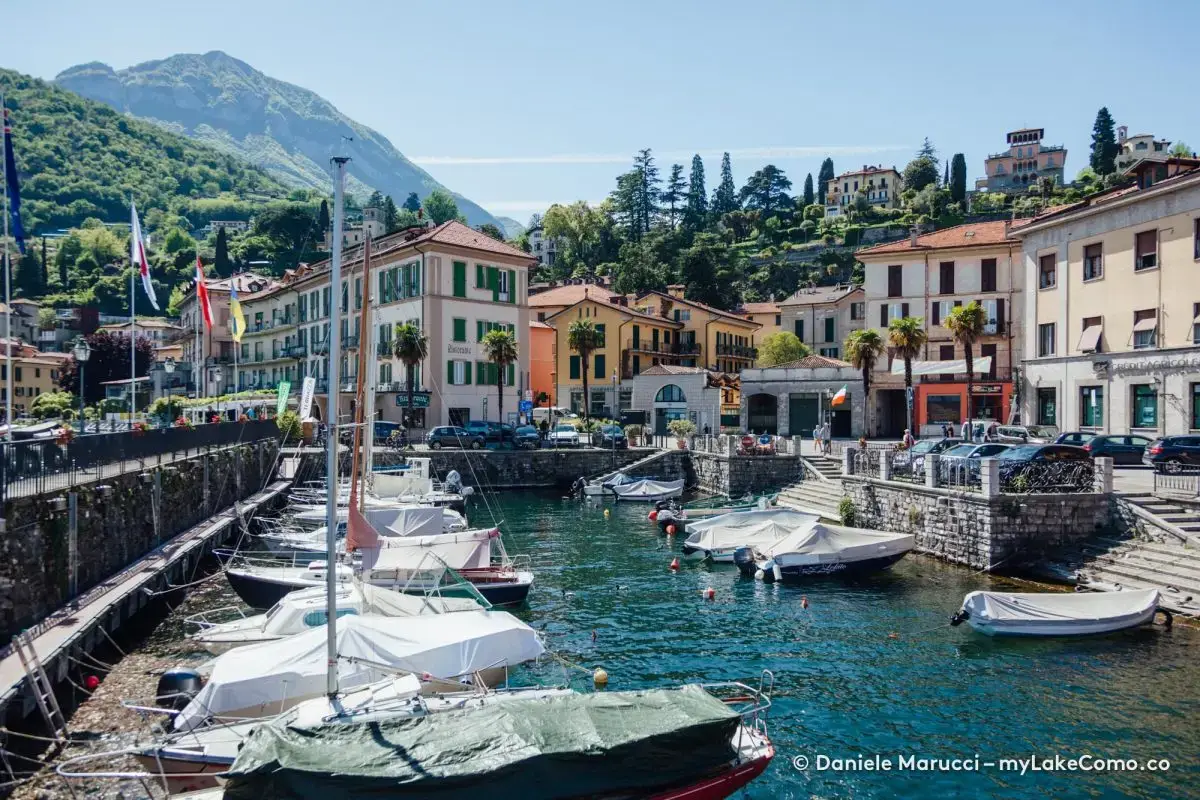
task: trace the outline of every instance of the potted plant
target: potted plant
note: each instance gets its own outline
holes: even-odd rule
[[[687,439],[695,434],[696,430],[696,425],[689,420],[683,419],[677,419],[668,423],[667,427],[669,432],[677,438],[678,449],[687,449]]]
[[[56,438],[56,443],[59,445],[66,445],[75,439],[75,430],[68,424],[64,423],[60,429]]]
[[[184,416],[180,415],[175,421],[175,426],[178,427],[188,429],[193,429],[193,426],[190,420]]]
[[[644,427],[639,424],[632,424],[625,427],[624,431],[630,446],[642,445],[642,437],[644,433]]]

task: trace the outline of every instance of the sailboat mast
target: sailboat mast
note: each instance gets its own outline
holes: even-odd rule
[[[373,421],[365,419],[364,379],[367,366],[367,353],[366,349],[368,338],[364,330],[369,312],[369,304],[362,301],[358,320],[359,332],[359,340],[357,353],[354,426],[350,491],[350,506],[362,510],[365,506],[365,493],[360,486],[360,474],[370,474],[373,465],[360,458],[360,449],[363,445],[364,423],[372,427],[366,441],[373,437]],[[364,238],[362,248],[362,261],[364,294],[369,283],[371,248],[371,239],[364,223]],[[352,291],[351,282],[348,276],[347,285],[347,301]],[[370,451],[364,447],[364,456]]]
[[[0,192],[3,196],[3,254],[2,259],[4,270],[5,314],[5,370],[6,374],[5,409],[6,437],[9,442],[13,442],[13,378],[11,316],[11,257],[9,247],[9,217],[10,213],[8,193],[7,150],[8,122],[4,94],[0,92],[0,162],[3,173],[3,183],[0,187]],[[83,386],[80,382],[79,390],[82,396]]]
[[[338,522],[338,401],[340,353],[340,294],[343,224],[343,198],[346,157],[333,157],[335,168],[333,229],[331,233],[332,251],[330,265],[330,290],[331,305],[329,322],[326,413],[328,434],[327,449],[326,579],[327,607],[327,692],[332,698],[338,690],[336,615],[337,557],[336,546]]]

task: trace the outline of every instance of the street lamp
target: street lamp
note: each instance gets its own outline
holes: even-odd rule
[[[221,368],[219,365],[214,368],[213,376],[218,388],[218,415],[220,418],[221,412],[221,404],[220,397],[223,393],[223,373]]]
[[[84,390],[85,386],[84,377],[84,371],[85,365],[90,357],[91,349],[88,343],[84,337],[81,336],[77,338],[73,347],[73,354],[79,366],[79,384],[80,422],[81,432],[86,432],[86,425],[84,419]]]
[[[166,384],[168,403],[167,409],[168,417],[171,411],[172,389],[172,377],[176,367],[176,363],[173,357],[167,357],[163,363],[163,367],[166,378]]]

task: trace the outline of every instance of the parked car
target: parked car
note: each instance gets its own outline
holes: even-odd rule
[[[1054,443],[1059,444],[1065,444],[1077,446],[1082,446],[1093,439],[1097,435],[1093,433],[1078,431],[1061,433],[1054,439]]]
[[[1091,491],[1094,473],[1089,452],[1081,447],[1057,444],[1030,444],[1012,447],[997,456],[1000,462],[1000,485],[1019,490],[1027,490],[1032,486],[1051,492],[1076,492]],[[1066,468],[1058,475],[1050,471],[1051,465],[1077,463],[1079,468]]]
[[[963,443],[952,447],[940,454],[938,474],[939,480],[947,482],[975,484],[980,483],[981,459],[997,457],[1001,453],[1009,449],[1011,445],[1000,443],[991,443],[979,444]]]
[[[1043,426],[1024,426],[1000,425],[988,432],[987,440],[995,442],[1010,444],[1031,444],[1052,443],[1057,434],[1057,430]]]
[[[464,427],[469,433],[483,437],[486,442],[502,443],[506,441],[511,441],[513,434],[513,426],[499,422],[480,420],[471,420]]]
[[[531,413],[533,422],[539,424],[543,421],[547,421],[552,424],[559,420],[570,419],[579,419],[578,415],[568,409],[557,407],[538,407],[533,409]]]
[[[962,438],[952,437],[947,437],[939,439],[924,439],[917,441],[910,449],[897,453],[892,460],[893,470],[898,474],[911,474],[915,476],[923,475],[925,456],[931,453],[941,454],[952,447],[963,443]]]
[[[624,433],[621,427],[617,425],[605,425],[591,434],[591,445],[607,449],[622,449],[628,447],[628,442]]]
[[[1102,457],[1112,458],[1115,464],[1142,464],[1145,450],[1153,442],[1147,437],[1136,435],[1096,435],[1082,445],[1083,449],[1087,450],[1093,458]]]
[[[481,435],[472,433],[462,427],[454,426],[441,426],[433,429],[426,435],[426,442],[431,449],[439,449],[443,447],[454,447],[480,449],[485,446],[485,438]]]
[[[513,435],[513,442],[515,447],[526,449],[536,449],[540,446],[541,438],[540,434],[537,428],[531,425],[524,425],[516,428]]]
[[[580,443],[579,431],[572,425],[563,423],[556,426],[550,433],[548,437],[548,442],[556,447],[569,446],[578,446]]]
[[[1142,462],[1153,467],[1156,471],[1174,473],[1183,471],[1200,469],[1200,436],[1195,435],[1161,437],[1146,447]]]

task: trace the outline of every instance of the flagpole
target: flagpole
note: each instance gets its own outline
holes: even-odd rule
[[[203,362],[202,351],[202,340],[200,332],[200,316],[202,312],[200,301],[200,284],[198,281],[195,289],[196,307],[196,313],[194,319],[194,329],[195,341],[194,345],[192,377],[195,388],[197,400],[205,396],[201,387],[200,376],[200,368]],[[203,270],[199,269],[198,279],[203,281]]]
[[[2,161],[4,206],[3,211],[3,249],[5,308],[6,374],[5,408],[6,436],[9,442],[13,441],[13,376],[11,322],[11,258],[9,244],[9,217],[8,176],[7,172],[8,124],[4,94],[0,91],[0,161]],[[84,388],[80,385],[80,394]]]
[[[131,430],[134,422],[136,403],[136,323],[135,306],[136,292],[135,275],[138,269],[131,257],[130,298],[130,346],[131,368],[130,409],[129,425]],[[131,197],[131,213],[136,220],[136,210]],[[139,234],[131,223],[131,236],[135,237]]]

